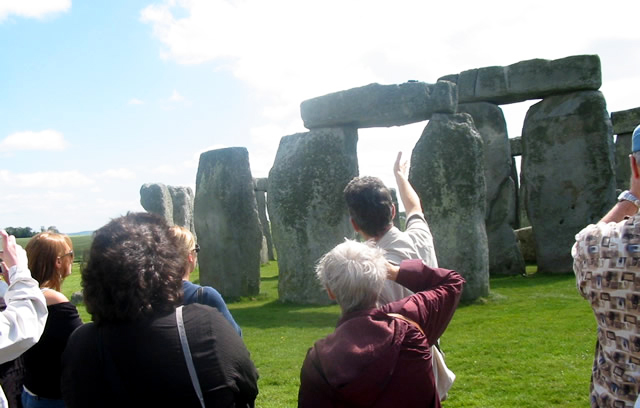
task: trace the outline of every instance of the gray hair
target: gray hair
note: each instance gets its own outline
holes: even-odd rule
[[[316,274],[321,283],[335,295],[337,302],[341,307],[343,313],[375,307],[377,301],[387,276],[387,269],[383,250],[370,243],[361,243],[346,239],[344,243],[338,245],[320,259],[316,267]]]

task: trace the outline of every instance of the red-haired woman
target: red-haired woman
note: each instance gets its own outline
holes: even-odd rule
[[[49,314],[43,334],[38,343],[24,354],[25,376],[22,398],[23,408],[60,407],[65,407],[60,388],[61,370],[61,356],[66,346],[68,338],[75,329],[82,325],[77,309],[60,291],[64,279],[71,274],[74,256],[72,242],[68,236],[52,232],[42,232],[33,237],[26,246],[29,268],[32,273],[32,277],[37,280],[46,300]]]

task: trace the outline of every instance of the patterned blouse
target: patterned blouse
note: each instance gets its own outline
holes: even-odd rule
[[[572,250],[577,287],[583,297],[590,301],[598,326],[598,337],[592,375],[590,400],[592,407],[633,407],[640,390],[640,310],[637,306],[640,302],[640,213],[617,223],[600,223],[588,226],[576,235],[576,242]]]

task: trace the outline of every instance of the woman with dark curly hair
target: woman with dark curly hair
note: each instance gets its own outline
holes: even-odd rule
[[[131,213],[113,220],[95,232],[87,263],[81,272],[85,303],[93,321],[77,329],[70,338],[63,356],[62,394],[68,407],[129,407],[151,406],[210,407],[253,407],[257,392],[257,371],[241,338],[218,311],[206,305],[192,304],[182,307],[182,278],[186,260],[163,218],[149,213]]]

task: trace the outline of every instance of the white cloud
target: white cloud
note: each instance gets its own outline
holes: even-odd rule
[[[130,105],[141,105],[145,103],[143,101],[136,98],[132,98],[128,103]]]
[[[420,0],[398,0],[392,3],[380,0],[276,0],[164,0],[141,10],[141,20],[152,26],[154,35],[164,46],[161,56],[181,64],[213,63],[216,69],[228,70],[261,97],[264,122],[288,128],[293,124],[300,130],[299,103],[306,99],[375,82],[384,84],[403,83],[410,79],[433,83],[441,76],[479,67],[510,64],[534,58],[555,59],[578,54],[601,54],[604,84],[611,74],[638,85],[639,79],[628,60],[640,54],[640,32],[636,28],[634,13],[621,14],[618,10],[631,8],[629,1],[611,0],[605,8],[596,0],[586,0],[577,8],[574,3],[551,0],[525,0],[518,2],[503,0],[460,0],[453,9],[447,2],[428,2]],[[622,88],[610,87],[605,95],[609,101],[624,97]],[[611,44],[619,44],[614,53]],[[628,90],[640,87],[628,84]],[[627,67],[614,70],[611,66]]]
[[[62,133],[51,129],[40,131],[25,131],[13,133],[0,142],[0,152],[6,152],[22,150],[33,150],[56,151],[63,151],[68,145]]]
[[[42,18],[53,13],[64,12],[68,11],[71,7],[71,0],[2,0],[0,3],[0,21],[4,20],[9,15],[17,15],[22,17],[35,18]]]
[[[52,189],[64,187],[73,188],[87,186],[94,184],[94,180],[75,170],[71,171],[36,172],[30,173],[13,173],[7,170],[0,170],[0,181],[2,185],[11,188],[35,188]]]
[[[130,180],[135,178],[136,174],[132,171],[128,169],[124,168],[119,168],[117,169],[109,169],[105,171],[98,174],[97,173],[97,177],[112,179],[126,180]]]
[[[169,97],[169,101],[174,102],[180,102],[184,101],[185,98],[175,90],[173,90],[173,92],[170,98]]]

